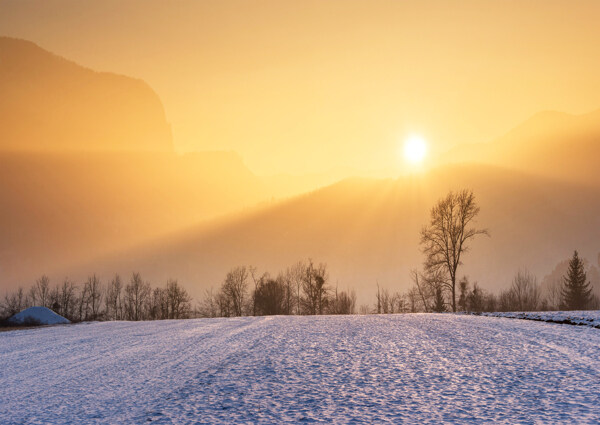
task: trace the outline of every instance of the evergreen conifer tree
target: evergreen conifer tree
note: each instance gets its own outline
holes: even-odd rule
[[[433,311],[438,313],[445,312],[446,310],[443,294],[441,285],[437,285],[435,288],[435,297],[434,302]]]
[[[563,300],[562,304],[562,308],[568,310],[581,310],[587,308],[591,301],[591,294],[592,290],[590,282],[588,281],[584,266],[583,260],[579,258],[577,250],[575,251],[573,256],[569,263],[567,274],[563,279],[564,281],[562,291],[562,296]]]

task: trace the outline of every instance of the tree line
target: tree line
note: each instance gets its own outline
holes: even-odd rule
[[[191,317],[193,313],[191,299],[186,290],[175,280],[169,279],[164,287],[152,287],[150,283],[142,279],[140,273],[133,273],[126,284],[118,274],[104,285],[95,274],[79,285],[67,278],[62,283],[52,286],[48,277],[44,274],[26,291],[21,288],[12,293],[7,293],[0,303],[0,317],[7,318],[31,306],[41,306],[49,308],[73,322],[96,320],[143,320],[182,319]]]
[[[229,271],[218,290],[208,289],[196,306],[192,307],[192,296],[175,280],[169,279],[164,287],[152,287],[150,283],[142,279],[140,273],[133,273],[126,284],[118,274],[104,285],[95,274],[79,285],[67,278],[62,283],[52,286],[48,277],[43,274],[27,291],[22,288],[6,294],[0,302],[0,319],[5,319],[31,306],[41,306],[49,308],[73,322],[88,321],[121,320],[137,321],[143,320],[182,319],[197,317],[219,317],[281,315],[356,314],[356,296],[354,291],[341,291],[331,285],[326,264],[309,261],[300,261],[273,276],[267,272],[259,274],[253,266],[236,266]]]
[[[453,311],[504,311],[571,310],[596,309],[600,307],[600,300],[592,292],[591,285],[587,278],[583,263],[576,250],[570,262],[568,270],[562,281],[554,285],[543,295],[535,277],[526,270],[517,272],[509,288],[497,295],[483,291],[476,282],[471,284],[467,277],[458,278],[460,267],[473,239],[478,236],[490,236],[488,230],[475,227],[475,222],[480,210],[472,190],[464,190],[457,192],[450,192],[436,203],[431,210],[429,223],[422,228],[420,242],[422,252],[425,256],[422,271],[412,270],[413,287],[405,294],[392,294],[377,287],[377,302],[374,310],[378,313],[414,311],[436,312]]]
[[[517,271],[508,288],[497,293],[490,292],[483,289],[475,282],[471,282],[466,276],[460,279],[457,286],[457,311],[470,312],[550,311],[563,310],[600,310],[600,299],[592,291],[591,283],[587,279],[583,261],[574,253],[569,270],[562,278],[561,283],[544,288],[535,276],[525,269]],[[407,292],[393,292],[377,287],[374,306],[362,306],[360,310],[363,314],[376,313],[384,314],[391,313],[439,312],[452,311],[451,295],[440,290],[440,286],[435,285],[420,276],[413,276],[413,285]]]
[[[337,287],[333,288],[330,283],[326,264],[316,264],[310,259],[306,261],[300,261],[273,276],[267,272],[259,274],[255,268],[250,266],[238,266],[229,271],[217,291],[210,289],[206,290],[196,310],[200,317],[218,317],[280,315],[354,314],[356,310],[356,296],[354,291],[339,291]]]
[[[72,321],[101,320],[145,320],[178,319],[194,317],[219,317],[277,315],[356,314],[356,292],[348,290],[340,291],[331,285],[326,263],[315,263],[310,259],[295,263],[273,276],[267,272],[260,274],[253,266],[238,266],[231,269],[217,290],[207,289],[196,306],[192,309],[192,299],[177,280],[169,279],[164,287],[153,288],[137,273],[133,273],[125,285],[118,274],[105,285],[93,274],[80,286],[66,278],[61,284],[51,286],[47,276],[43,276],[27,291],[21,289],[6,295],[0,303],[0,318],[6,318],[30,306],[37,305],[47,307]],[[471,283],[466,276],[459,278],[460,267],[473,239],[479,236],[490,236],[488,230],[476,227],[475,222],[480,210],[472,191],[464,190],[459,192],[450,192],[431,209],[429,223],[422,228],[420,243],[424,259],[422,269],[411,271],[412,286],[406,293],[392,292],[377,286],[375,306],[361,305],[359,309],[360,314],[385,313],[465,311],[480,312],[491,311],[579,310],[600,308],[600,300],[593,293],[584,268],[584,262],[575,251],[563,280],[542,291],[535,277],[526,270],[517,271],[509,288],[496,295],[482,289],[477,282]]]

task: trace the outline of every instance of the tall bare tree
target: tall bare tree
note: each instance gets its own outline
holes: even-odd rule
[[[428,300],[432,297],[432,291],[429,290],[429,285],[426,285],[427,281],[423,278],[422,274],[417,271],[419,270],[413,269],[411,272],[411,277],[415,285],[417,291],[423,304],[424,312],[430,312],[429,304]]]
[[[191,298],[185,289],[180,285],[179,285],[177,280],[169,279],[167,283],[166,293],[168,306],[167,311],[167,318],[172,319],[179,319],[188,318],[191,313]]]
[[[512,285],[510,290],[514,300],[516,309],[520,311],[532,311],[537,310],[541,299],[541,292],[536,277],[524,268],[523,270],[519,270],[513,279]]]
[[[76,301],[76,287],[75,283],[71,281],[67,278],[65,278],[60,288],[60,301],[61,309],[60,314],[67,318],[71,320],[75,319]]]
[[[218,295],[215,295],[212,287],[209,289],[205,289],[204,293],[202,298],[198,304],[196,309],[199,316],[203,317],[207,317],[211,318],[219,316],[218,301]]]
[[[277,277],[277,281],[282,283],[285,289],[285,301],[284,310],[283,314],[289,315],[293,314],[294,294],[294,282],[292,276],[286,272],[280,272]]]
[[[289,282],[291,291],[293,292],[292,296],[295,307],[295,314],[299,315],[302,314],[301,296],[302,286],[303,279],[306,266],[303,261],[298,261],[298,262],[287,268],[285,272],[286,278]]]
[[[223,295],[230,305],[232,310],[230,315],[237,316],[242,316],[244,312],[244,308],[247,295],[247,290],[250,276],[250,272],[248,268],[244,266],[239,266],[231,270],[227,275],[221,289]]]
[[[280,279],[267,278],[261,280],[254,294],[255,306],[255,315],[279,315],[285,313],[286,305],[286,284]]]
[[[9,317],[19,312],[25,308],[27,303],[26,297],[23,290],[20,286],[16,292],[9,295],[8,293],[5,295],[3,309],[2,308],[4,317]]]
[[[45,307],[50,307],[50,282],[48,276],[44,275],[42,277],[36,280],[35,285],[31,288],[30,293],[32,300],[33,305],[37,305]]]
[[[471,190],[463,190],[459,192],[451,192],[431,209],[430,216],[430,223],[421,230],[421,241],[422,251],[425,255],[425,269],[426,273],[444,272],[446,278],[443,285],[451,294],[452,309],[456,312],[456,289],[457,271],[462,262],[462,256],[469,250],[468,243],[478,235],[490,235],[486,229],[479,229],[472,226],[480,210],[475,200],[475,196]]]
[[[356,293],[353,291],[338,291],[337,285],[336,283],[335,293],[331,300],[328,311],[329,314],[341,314],[345,315],[350,314],[355,314],[356,310]]]
[[[125,288],[125,307],[127,319],[136,321],[145,319],[145,313],[144,308],[151,291],[150,284],[143,282],[140,273],[133,273],[129,284]]]
[[[408,292],[407,294],[408,302],[408,307],[410,312],[413,313],[417,312],[417,304],[418,300],[420,297],[419,293],[416,287],[412,287]]]
[[[87,303],[88,303],[90,310],[90,316],[85,318],[87,320],[91,319],[97,321],[100,311],[102,296],[102,286],[100,281],[96,274],[94,274],[88,278],[84,285],[84,290],[88,297]]]
[[[107,318],[115,320],[123,320],[123,310],[122,293],[123,285],[120,277],[117,273],[108,285],[106,297],[106,302]]]
[[[328,279],[327,266],[321,263],[316,267],[310,258],[308,264],[304,269],[302,283],[302,290],[304,295],[301,299],[301,303],[305,314],[311,315],[322,314],[327,304],[327,297],[329,290],[327,283]]]

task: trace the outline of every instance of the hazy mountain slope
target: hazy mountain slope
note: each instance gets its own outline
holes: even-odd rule
[[[0,154],[0,196],[2,203],[0,210],[0,287],[21,282],[37,273],[63,264],[90,258],[162,234],[175,231],[204,219],[253,205],[270,196],[261,180],[252,174],[236,154],[215,152],[183,155],[142,153],[96,154]]]
[[[143,81],[115,74],[92,71],[53,54],[28,41],[4,37],[0,37],[0,115],[2,122],[0,126],[0,150],[140,150],[169,151],[173,149],[170,127],[166,120],[162,104],[155,92]]]
[[[494,142],[460,146],[441,158],[441,162],[480,162],[516,168],[554,178],[600,185],[600,171],[598,167],[600,155],[600,110],[581,115],[572,115],[559,112],[542,112],[537,114]]]
[[[95,271],[106,277],[115,272],[127,274],[138,269],[149,279],[158,282],[177,276],[197,296],[203,288],[219,285],[228,269],[236,265],[249,264],[274,272],[300,259],[311,257],[329,264],[333,284],[357,289],[365,301],[372,295],[377,281],[384,287],[404,289],[409,285],[409,270],[420,266],[422,259],[418,245],[420,228],[427,222],[429,209],[437,199],[451,189],[470,188],[474,190],[482,208],[479,223],[490,230],[492,237],[479,239],[465,258],[466,268],[462,270],[487,288],[506,287],[519,267],[527,267],[541,277],[576,248],[585,256],[595,256],[600,249],[600,191],[596,188],[558,182],[487,166],[442,168],[424,176],[393,180],[373,180],[351,179],[294,199],[237,218],[192,229],[135,250],[70,269],[75,277]]]
[[[232,152],[206,152],[177,155],[173,152],[170,130],[159,98],[144,82],[132,78],[89,70],[46,51],[28,41],[0,37],[0,255],[0,290],[20,284],[28,285],[39,273],[115,251],[151,238],[187,227],[207,218],[236,211],[276,197],[288,196],[318,186],[328,176],[259,178],[248,170],[239,156]]]

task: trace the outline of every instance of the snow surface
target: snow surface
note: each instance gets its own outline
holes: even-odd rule
[[[346,423],[600,423],[600,329],[479,316],[443,314],[243,318],[148,322],[110,322],[14,331],[0,334],[0,424],[130,423],[296,423],[303,422]]]
[[[591,311],[557,311],[535,312],[504,312],[482,313],[482,315],[494,317],[501,317],[540,321],[554,323],[595,327],[600,328],[600,310],[593,310]]]
[[[71,322],[62,316],[59,315],[50,309],[45,307],[37,306],[30,307],[20,312],[9,318],[9,322],[20,324],[31,320],[42,325],[67,324]]]

